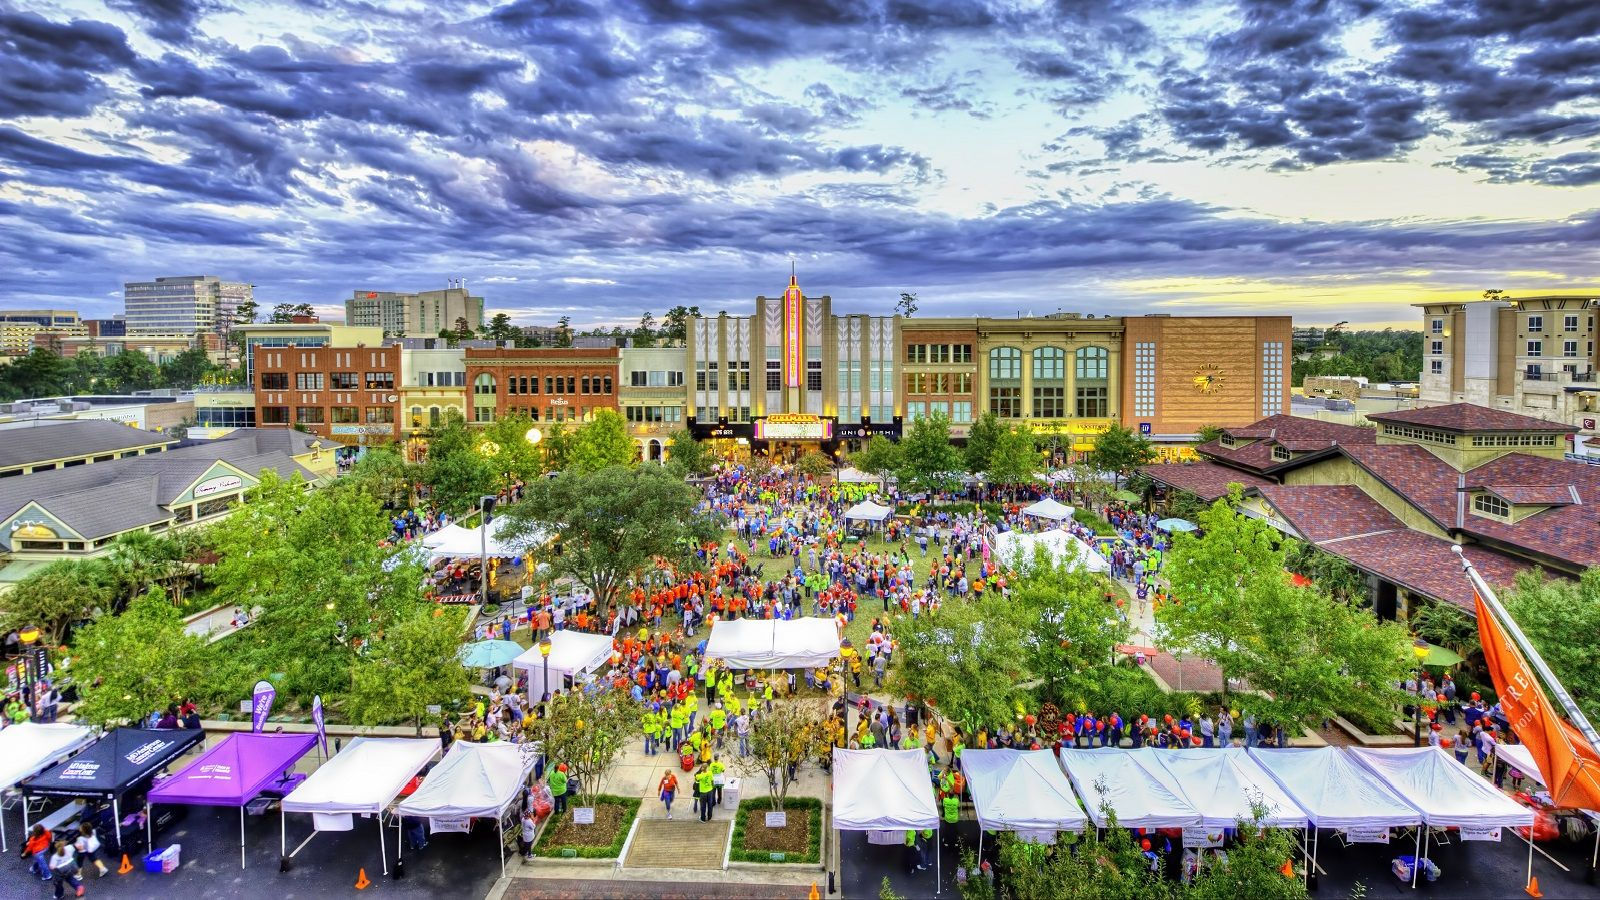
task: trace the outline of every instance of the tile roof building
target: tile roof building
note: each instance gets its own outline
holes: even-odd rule
[[[1239,510],[1343,558],[1366,574],[1379,615],[1392,616],[1416,597],[1472,609],[1472,594],[1451,547],[1459,543],[1489,582],[1507,585],[1520,571],[1536,567],[1571,577],[1600,564],[1600,467],[1563,460],[1564,438],[1574,430],[1558,423],[1465,403],[1369,415],[1375,429],[1274,416],[1241,428],[1225,429],[1219,439],[1199,447],[1201,462],[1148,466],[1143,471],[1166,488],[1189,492],[1208,502],[1226,495],[1234,483],[1243,489]]]
[[[105,420],[82,420],[62,421],[40,420],[28,424],[0,429],[0,478],[18,476],[38,472],[161,452],[178,443],[172,437]]]

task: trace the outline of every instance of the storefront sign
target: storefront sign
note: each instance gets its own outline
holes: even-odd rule
[[[893,438],[899,438],[902,433],[902,426],[897,423],[882,424],[874,423],[870,424],[849,425],[839,424],[835,428],[834,434],[837,439],[846,440],[863,440],[875,435],[880,435]]]
[[[1152,423],[1146,422],[1141,422],[1139,425],[1139,434],[1148,436],[1152,433]]]
[[[755,422],[755,438],[761,440],[803,440],[826,441],[831,440],[833,423],[831,419],[808,415],[790,414],[788,415],[770,416]]]
[[[198,498],[236,489],[244,485],[241,477],[233,475],[226,475],[212,478],[197,484],[193,492],[193,497]]]
[[[337,435],[355,436],[364,435],[392,435],[394,427],[392,423],[383,424],[334,424],[330,426],[330,434]]]
[[[558,397],[554,398],[551,398],[549,402],[554,406],[563,406],[570,405],[570,400],[563,398]]]
[[[801,323],[803,296],[793,275],[790,284],[783,295],[783,307],[786,337],[785,362],[786,383],[789,388],[799,387],[801,370]]]

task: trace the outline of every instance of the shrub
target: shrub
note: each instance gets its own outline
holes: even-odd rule
[[[770,799],[764,796],[742,799],[735,816],[729,860],[759,863],[772,863],[771,851],[743,849],[747,815],[750,810],[757,810],[764,813],[770,811]],[[809,810],[809,832],[806,852],[802,855],[786,854],[783,863],[816,863],[820,862],[822,809],[821,800],[813,797],[786,797],[783,802],[783,810]]]
[[[536,855],[549,858],[562,858],[564,850],[573,850],[577,859],[614,859],[619,857],[641,803],[640,798],[628,798],[611,795],[598,795],[595,799],[595,806],[608,805],[623,807],[625,811],[611,844],[605,847],[587,846],[552,846],[547,839],[554,829],[551,826],[555,819],[548,820],[542,828],[534,849]]]

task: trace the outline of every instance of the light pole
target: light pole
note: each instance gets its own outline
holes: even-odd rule
[[[1421,689],[1423,673],[1422,663],[1428,654],[1430,646],[1423,639],[1418,638],[1413,641],[1412,650],[1416,660],[1414,675],[1417,690],[1413,693],[1412,711],[1414,746],[1418,747],[1423,746],[1420,731],[1421,701]]]
[[[32,717],[38,715],[34,703],[33,679],[34,657],[34,646],[40,638],[40,630],[37,626],[29,625],[19,630],[18,636],[23,646],[22,665],[22,681],[24,704]]]
[[[539,641],[539,651],[543,661],[543,687],[541,699],[541,706],[544,702],[544,697],[550,695],[548,677],[548,660],[553,647],[550,636],[547,635]]]
[[[487,538],[488,530],[498,498],[494,496],[483,496],[480,500],[480,608],[488,606],[489,569],[487,563]]]

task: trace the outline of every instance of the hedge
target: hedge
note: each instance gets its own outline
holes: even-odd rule
[[[770,796],[743,798],[736,812],[729,857],[731,861],[762,863],[819,863],[821,848],[822,804],[820,799],[812,797],[786,797],[781,804],[784,811],[804,809],[810,810],[807,850],[803,856],[785,854],[783,860],[773,860],[772,851],[743,849],[747,813],[752,810],[772,811]]]
[[[626,812],[610,845],[605,847],[579,846],[548,846],[547,839],[553,830],[550,826],[554,819],[547,820],[534,847],[535,855],[548,858],[561,858],[567,850],[574,851],[575,858],[590,859],[614,859],[620,855],[641,803],[641,798],[628,798],[611,795],[596,795],[595,806],[610,805],[625,807]]]

